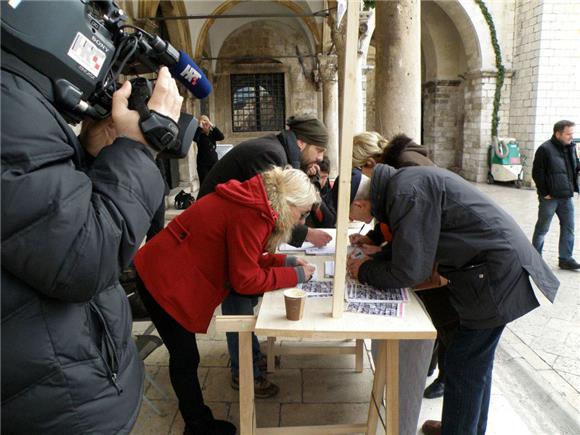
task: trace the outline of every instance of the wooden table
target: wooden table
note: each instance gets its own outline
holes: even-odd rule
[[[386,386],[386,434],[391,435],[399,435],[399,340],[432,339],[436,338],[436,332],[431,322],[414,293],[410,292],[410,300],[405,305],[404,317],[398,318],[345,312],[342,318],[333,318],[331,312],[331,301],[327,298],[311,298],[307,299],[303,318],[299,321],[286,320],[283,290],[265,293],[257,318],[253,316],[218,316],[216,325],[219,332],[239,332],[240,360],[240,435],[269,434],[344,434],[358,432],[375,435],[377,426],[379,409]],[[272,337],[296,337],[326,339],[379,339],[379,357],[375,364],[375,374],[372,391],[370,395],[367,424],[350,424],[326,426],[309,426],[278,428],[256,428],[252,360],[251,332]]]

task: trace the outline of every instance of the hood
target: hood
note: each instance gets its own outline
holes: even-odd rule
[[[296,136],[291,130],[283,130],[276,136],[282,145],[286,153],[287,158],[289,163],[293,168],[297,169],[301,169],[301,152],[298,146]]]
[[[416,143],[410,138],[403,134],[401,134],[396,136],[388,143],[383,152],[382,163],[398,168],[404,166],[431,166],[435,164],[428,158],[427,149],[422,145]]]
[[[381,222],[388,223],[386,211],[386,196],[390,180],[394,174],[396,174],[397,170],[391,166],[384,164],[377,164],[374,169],[371,181],[371,188],[370,192],[372,209],[371,207],[371,214]]]
[[[261,211],[263,216],[274,224],[278,218],[278,214],[271,208],[261,175],[257,175],[243,182],[236,180],[231,180],[216,187],[215,192],[219,196],[228,200],[234,203]]]

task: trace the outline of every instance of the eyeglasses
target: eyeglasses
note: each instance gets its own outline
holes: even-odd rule
[[[310,215],[310,211],[307,211],[300,214],[300,220],[304,220]]]

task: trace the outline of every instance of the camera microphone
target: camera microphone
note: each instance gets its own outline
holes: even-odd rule
[[[182,84],[198,99],[204,99],[212,92],[212,86],[211,84],[199,66],[183,51],[179,50],[179,57],[178,62],[170,66],[168,65],[171,76]]]

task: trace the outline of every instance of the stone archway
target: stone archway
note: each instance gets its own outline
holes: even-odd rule
[[[204,53],[204,48],[206,44],[210,29],[214,24],[216,20],[214,19],[207,19],[204,23],[197,37],[195,56],[197,58],[201,58]],[[319,27],[316,22],[312,17],[298,17],[309,30],[315,42],[316,50],[319,51],[321,47],[322,39],[320,34]],[[226,0],[211,12],[211,15],[223,15],[234,8],[242,2],[241,0]],[[274,3],[279,4],[292,11],[298,13],[304,13],[309,12],[298,4],[290,0],[270,0]]]

